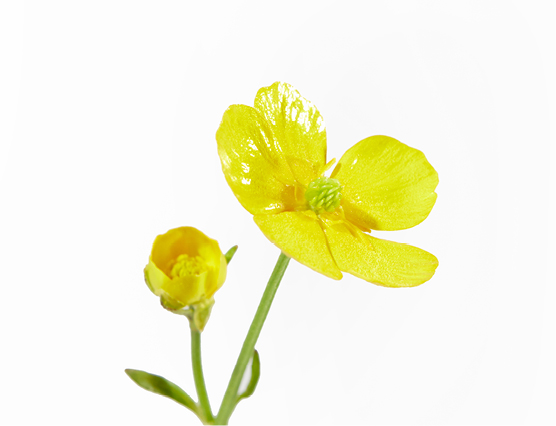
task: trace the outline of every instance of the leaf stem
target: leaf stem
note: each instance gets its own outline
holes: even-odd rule
[[[191,322],[191,352],[192,366],[195,384],[199,402],[200,415],[202,415],[203,424],[213,424],[214,418],[211,409],[204,378],[201,356],[201,332],[196,329],[192,321]]]
[[[262,297],[254,318],[244,342],[227,388],[218,414],[216,418],[216,424],[221,425],[227,425],[229,419],[237,403],[238,391],[240,383],[248,363],[254,352],[254,348],[263,326],[275,295],[282,278],[290,260],[288,256],[281,252]]]

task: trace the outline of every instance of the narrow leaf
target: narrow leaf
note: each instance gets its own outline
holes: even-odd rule
[[[257,350],[255,350],[251,361],[251,375],[250,380],[247,387],[245,391],[239,395],[236,404],[243,399],[250,397],[254,392],[258,383],[260,375],[260,358]]]
[[[237,244],[227,251],[225,255],[224,255],[228,264],[229,264],[232,259],[238,248]]]
[[[184,406],[197,414],[197,405],[189,395],[178,386],[163,377],[139,370],[130,369],[126,369],[125,372],[135,383],[144,389],[157,394],[167,397]]]

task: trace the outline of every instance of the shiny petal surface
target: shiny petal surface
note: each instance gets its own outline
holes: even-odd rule
[[[316,215],[311,211],[302,211],[298,212],[286,212],[268,215],[256,215],[253,219],[268,239],[281,249],[285,254],[316,271],[334,279],[341,279],[342,275],[331,255],[322,228]]]
[[[282,82],[277,82],[272,85],[259,90],[255,99],[255,107],[266,119],[281,149],[296,180],[305,186],[318,177],[320,172],[325,164],[326,156],[326,134],[324,120],[315,106],[290,85]]]
[[[372,237],[364,233],[355,226],[339,221],[328,221],[324,219],[324,231],[333,257],[340,270],[375,284],[388,287],[410,287],[417,286],[427,281],[433,276],[438,263],[435,256],[421,249],[408,245]]]
[[[280,147],[277,143],[268,124],[263,116],[253,108],[245,105],[232,105],[224,114],[222,121],[216,135],[223,172],[230,187],[244,208],[253,214],[279,212],[295,206],[296,189],[295,180],[287,163]]]
[[[342,196],[342,206],[348,219],[363,229],[388,230],[397,230],[410,228],[422,222],[429,214],[436,200],[435,189],[438,183],[438,174],[426,159],[423,153],[387,136],[373,136],[363,140],[348,150],[342,157],[332,175],[343,185]]]

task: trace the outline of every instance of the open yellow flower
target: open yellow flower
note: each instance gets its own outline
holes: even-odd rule
[[[344,271],[376,284],[391,287],[409,287],[421,284],[432,277],[438,264],[436,257],[418,248],[369,236],[370,230],[400,230],[415,226],[427,217],[436,200],[435,190],[439,176],[421,152],[387,136],[372,136],[361,141],[345,152],[329,178],[323,175],[335,162],[326,163],[326,133],[323,119],[315,106],[286,83],[277,82],[268,87],[261,88],[256,95],[254,108],[246,105],[232,105],[226,111],[216,135],[218,150],[226,180],[243,207],[253,214],[256,223],[265,235],[287,255],[318,272],[335,279],[341,279]]]
[[[162,235],[157,236],[153,244],[152,251],[144,271],[146,283],[152,292],[161,298],[162,305],[169,309],[176,311],[188,306],[199,305],[213,305],[212,295],[223,285],[226,277],[227,262],[219,247],[218,242],[208,237],[200,231],[192,227],[182,227],[173,229]]]

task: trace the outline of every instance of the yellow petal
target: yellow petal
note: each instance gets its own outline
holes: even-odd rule
[[[192,275],[179,278],[171,278],[158,268],[151,256],[144,272],[146,283],[154,294],[164,299],[174,309],[181,309],[182,307],[196,303],[202,299],[205,293],[205,286],[209,273],[208,271],[196,276]]]
[[[324,231],[333,257],[336,263],[341,270],[378,285],[389,287],[411,287],[419,285],[427,281],[433,276],[438,263],[435,256],[421,249],[408,245],[372,237],[364,233],[354,226],[341,221],[331,221],[324,219]]]
[[[213,240],[197,229],[193,227],[178,227],[170,230],[164,234],[157,236],[153,244],[151,256],[153,261],[161,271],[170,277],[172,266],[171,262],[178,258],[179,255],[186,254],[192,257],[199,256],[206,262],[208,266],[219,266],[220,264],[222,255],[217,241]]]
[[[264,87],[259,90],[255,99],[255,107],[266,119],[269,124],[273,134],[278,142],[292,172],[297,181],[306,186],[313,180],[319,177],[319,171],[324,167],[326,158],[326,134],[324,120],[315,106],[290,85],[282,82],[277,82],[268,87]]]
[[[263,215],[255,215],[253,219],[268,239],[281,249],[285,254],[316,271],[334,279],[341,279],[342,275],[331,255],[322,229],[315,213],[311,211],[301,211],[297,212],[285,212],[277,214]]]
[[[295,208],[299,190],[296,190],[296,183],[279,145],[274,138],[268,124],[262,115],[254,108],[244,105],[232,105],[224,114],[222,121],[216,135],[218,150],[224,174],[229,185],[241,204],[252,214],[257,214],[282,211]]]
[[[172,301],[178,302],[180,307],[191,305],[199,302],[207,297],[205,293],[205,284],[208,280],[207,278],[208,272],[195,276],[188,276],[181,278],[175,278],[165,282],[161,289],[164,295]]]
[[[348,219],[363,229],[388,230],[397,230],[410,228],[422,222],[429,214],[436,200],[435,189],[438,183],[438,175],[426,159],[423,153],[387,136],[373,136],[363,140],[348,150],[343,156],[332,174],[343,185],[342,196],[342,206]]]
[[[205,297],[208,298],[212,297],[217,290],[221,288],[225,281],[227,274],[227,262],[224,254],[220,253],[219,268],[214,268],[209,271],[210,275],[205,285]]]

